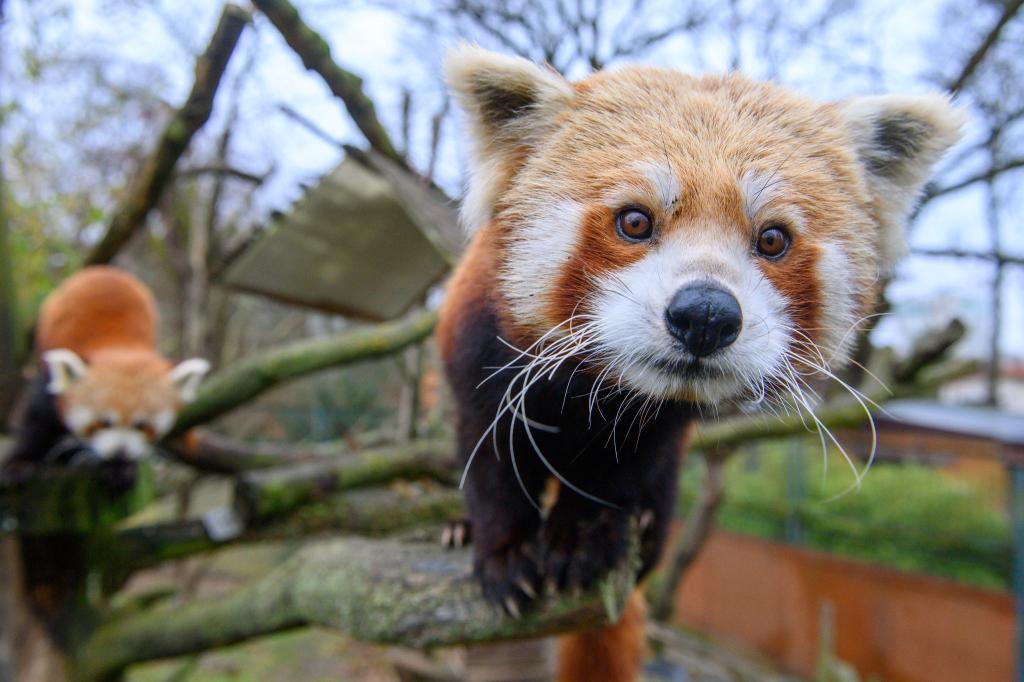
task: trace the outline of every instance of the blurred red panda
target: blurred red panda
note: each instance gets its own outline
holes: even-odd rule
[[[87,268],[68,278],[45,299],[40,312],[35,333],[35,348],[43,364],[31,390],[31,395],[8,466],[47,462],[58,463],[84,451],[93,459],[134,461],[148,454],[154,444],[169,432],[182,405],[195,397],[198,385],[210,367],[206,360],[195,358],[174,365],[157,350],[158,312],[150,290],[134,276],[115,268],[100,266]]]

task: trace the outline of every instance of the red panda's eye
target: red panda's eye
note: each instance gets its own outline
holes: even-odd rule
[[[627,239],[633,241],[640,241],[650,239],[653,233],[653,221],[649,214],[642,210],[635,208],[628,208],[619,213],[616,219],[616,226],[621,235]]]
[[[777,226],[769,226],[761,232],[757,240],[756,247],[758,253],[767,258],[775,259],[780,257],[788,250],[790,243],[790,238],[786,231]]]
[[[147,438],[151,440],[155,439],[156,435],[155,429],[145,419],[139,419],[134,421],[132,425],[133,429],[143,434]]]
[[[114,427],[114,420],[108,417],[106,418],[102,418],[97,421],[98,428],[102,429],[106,429]]]

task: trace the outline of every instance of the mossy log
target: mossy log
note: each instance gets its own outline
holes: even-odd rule
[[[212,111],[214,98],[228,63],[244,28],[250,19],[250,14],[241,7],[229,3],[224,8],[216,28],[205,51],[197,60],[193,87],[186,101],[173,115],[161,134],[154,151],[137,173],[115,210],[107,231],[85,258],[85,265],[105,264],[111,261],[137,230],[141,228],[151,209],[156,205],[169,181],[173,178],[175,166],[197,132],[208,120]]]
[[[207,472],[232,475],[248,471],[278,467],[313,461],[321,461],[352,449],[346,440],[331,441],[303,444],[251,442],[230,438],[204,430],[196,433],[195,440],[189,444],[187,461],[189,465]],[[174,442],[174,451],[183,450],[184,443]]]
[[[203,554],[232,543],[297,538],[325,532],[354,534],[366,536],[381,536],[437,524],[464,515],[462,497],[458,491],[434,485],[403,484],[334,494],[313,501],[271,521],[247,526],[228,509],[217,510],[202,519],[128,528],[99,540],[94,555],[98,557],[98,568],[103,577],[103,588],[108,594],[118,589],[137,571],[169,561]],[[225,522],[238,525],[226,535],[223,528]]]
[[[320,75],[334,96],[342,101],[353,121],[375,151],[406,167],[407,162],[394,144],[377,116],[374,103],[364,92],[362,78],[342,68],[333,60],[329,46],[322,36],[305,23],[296,8],[287,0],[254,0],[253,4],[265,14],[291,48],[300,58],[305,68]]]
[[[719,449],[733,447],[760,439],[783,438],[813,432],[814,423],[805,416],[794,413],[780,417],[761,414],[728,418],[715,422],[701,423],[691,443],[691,450]],[[919,369],[916,383],[890,385],[888,390],[882,389],[867,393],[865,403],[870,407],[872,402],[880,404],[888,400],[926,394],[948,382],[968,375],[977,370],[977,363],[953,361],[942,365]],[[855,399],[833,401],[816,410],[816,414],[821,423],[831,430],[854,428],[867,422],[869,414]]]
[[[156,492],[150,468],[142,463],[135,485],[124,492],[111,492],[108,473],[102,468],[60,468],[33,470],[25,475],[7,474],[0,480],[0,533],[39,534],[68,533],[88,533],[110,528],[121,520],[140,510],[155,499]]]
[[[456,477],[454,447],[449,441],[418,441],[406,444],[357,452],[336,457],[329,461],[303,464],[248,473],[239,477],[235,489],[235,505],[250,524],[262,524],[285,515],[299,507],[337,492],[383,484],[399,479],[427,478],[454,484]]]
[[[428,336],[433,330],[437,317],[435,311],[421,311],[396,321],[366,326],[327,337],[292,343],[257,354],[219,371],[203,384],[196,399],[182,410],[169,437],[179,435],[188,429],[216,418],[251,400],[265,391],[284,382],[324,369],[387,356]]]
[[[423,648],[541,636],[562,631],[596,626],[616,620],[634,585],[631,565],[614,570],[595,590],[583,595],[559,595],[542,600],[538,607],[521,619],[513,619],[486,602],[472,573],[469,552],[445,550],[433,542],[376,541],[349,539],[310,545],[263,578],[226,595],[177,606],[160,607],[104,625],[82,646],[74,667],[76,679],[89,682],[115,679],[126,666],[142,661],[191,654],[304,625],[317,625],[339,630],[363,641]]]

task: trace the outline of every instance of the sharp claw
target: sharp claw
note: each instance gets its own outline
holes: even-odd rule
[[[505,597],[504,603],[506,610],[511,617],[517,620],[521,618],[521,612],[519,607],[513,597]]]
[[[464,544],[466,531],[465,524],[459,523],[455,525],[452,535],[452,541],[455,547],[462,547]]]
[[[536,599],[537,595],[536,591],[530,583],[524,578],[520,577],[516,582],[521,591],[531,599]]]
[[[545,581],[545,590],[547,594],[552,595],[556,595],[558,592],[558,587],[556,581],[552,578],[550,578]]]
[[[641,514],[639,522],[639,526],[641,531],[645,531],[650,527],[654,520],[654,513],[650,510],[646,510]]]

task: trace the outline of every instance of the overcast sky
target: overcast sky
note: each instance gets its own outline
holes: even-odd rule
[[[278,103],[287,103],[342,140],[360,145],[365,143],[317,76],[307,73],[268,23],[261,20],[246,35],[231,65],[234,70],[251,54],[255,60],[255,74],[243,92],[242,124],[235,140],[233,165],[260,173],[276,162],[274,177],[260,194],[257,211],[284,210],[300,195],[302,183],[309,184],[339,161],[339,150],[305,131],[275,109]],[[439,59],[447,45],[442,41],[426,41],[392,13],[371,9],[341,10],[347,3],[315,1],[300,3],[308,21],[328,39],[339,62],[366,78],[366,86],[385,122],[396,131],[401,90],[414,89],[417,109],[433,113],[442,104]],[[129,63],[161,67],[169,79],[166,101],[180,103],[191,83],[192,55],[202,50],[219,13],[220,3],[190,1],[157,3],[168,22],[147,11],[125,9],[136,3],[113,0],[78,0],[64,30],[70,54],[79,48],[116,56]],[[810,57],[785,66],[781,79],[822,100],[881,90],[921,92],[930,88],[920,75],[934,72],[928,45],[935,45],[938,19],[935,2],[905,2],[894,9],[891,3],[869,0],[866,11],[836,25],[834,31],[863,34],[870,37],[859,49],[870,50],[882,68],[872,76],[843,74]],[[956,314],[965,319],[973,331],[966,347],[975,355],[986,352],[992,268],[984,264],[911,256],[901,266],[891,292],[897,311],[880,326],[878,341],[903,347],[908,339]],[[933,202],[922,214],[912,239],[915,245],[985,250],[989,246],[984,225],[984,191],[980,185],[949,200]],[[669,41],[643,58],[646,63],[711,72],[727,69],[729,46],[709,40],[695,54],[692,46]],[[1004,314],[1006,351],[1024,358],[1024,268],[1012,268],[1007,277]],[[461,187],[462,150],[455,118],[449,122],[438,171],[438,182],[455,195]],[[1024,247],[1013,249],[1023,231],[1016,216],[1021,205],[1019,174],[1002,182],[1001,189],[1009,199],[1003,230],[1006,251],[1024,255]],[[10,0],[8,10],[5,59],[10,60],[20,44],[33,39],[23,27],[24,1]],[[429,116],[419,116],[413,135],[413,162],[422,164]],[[65,102],[34,101],[42,121],[59,106],[76,106],[76,93],[69,88]],[[954,179],[971,168],[947,169],[947,177]],[[180,27],[177,36],[166,30],[169,23]]]

